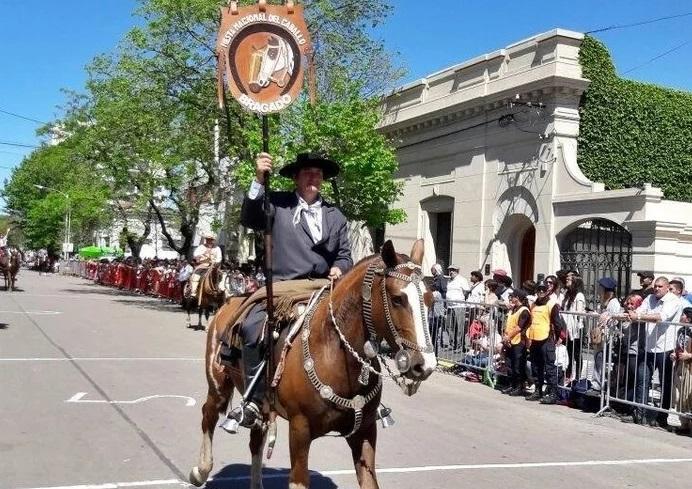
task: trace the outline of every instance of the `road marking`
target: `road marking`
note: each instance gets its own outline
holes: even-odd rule
[[[448,471],[455,471],[487,469],[493,470],[500,469],[523,469],[553,467],[595,466],[609,466],[632,465],[692,463],[692,458],[682,458],[678,459],[641,459],[619,460],[598,460],[566,462],[545,462],[511,463],[467,464],[388,468],[377,468],[376,473],[381,474],[388,474],[419,472]],[[188,481],[170,479],[168,480],[159,480],[105,483],[84,485],[23,488],[27,489],[115,489],[129,487],[142,487],[160,485],[181,485],[188,486]],[[353,469],[339,470],[311,471],[311,474],[325,476],[356,475]],[[243,481],[251,479],[249,475],[240,476],[212,478],[208,481]],[[263,480],[288,478],[288,468],[279,473],[263,474]],[[275,470],[283,470],[279,468],[271,468]]]
[[[82,399],[88,394],[85,392],[79,392],[64,402],[71,403],[93,403],[116,404],[136,404],[148,401],[154,399],[168,398],[185,399],[186,401],[186,407],[191,407],[196,404],[196,400],[192,397],[180,395],[155,395],[147,396],[133,400],[127,401],[105,400],[92,400]]]
[[[0,314],[15,314],[42,315],[58,315],[63,313],[59,311],[25,311],[27,312],[21,311],[14,311],[0,310]]]
[[[177,479],[169,479],[167,480],[135,481],[133,482],[118,482],[95,484],[90,484],[67,486],[38,487],[34,488],[26,488],[29,489],[113,489],[133,487],[141,487],[163,485],[181,485],[186,486],[189,484]]]
[[[182,357],[72,357],[68,358],[62,357],[34,357],[32,358],[0,358],[0,362],[30,362],[34,361],[39,362],[60,362],[83,361],[179,361],[204,362],[204,358]]]

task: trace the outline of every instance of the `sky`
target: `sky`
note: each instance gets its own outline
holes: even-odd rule
[[[126,32],[139,22],[132,14],[137,5],[136,0],[62,0],[58,2],[27,0],[0,0],[0,183],[8,177],[12,168],[41,141],[35,133],[40,124],[3,113],[10,112],[39,121],[49,122],[62,115],[61,108],[66,99],[63,89],[82,91],[86,76],[85,67],[95,55],[112,51]],[[395,11],[374,31],[396,55],[399,63],[408,70],[402,84],[485,53],[491,52],[523,39],[558,27],[582,32],[692,12],[692,2],[688,0],[430,0],[389,0]],[[687,16],[593,34],[608,45],[619,72],[629,78],[684,90],[692,91],[692,14]],[[675,50],[659,59],[654,59],[670,50]],[[13,143],[30,147],[15,146],[1,143]]]

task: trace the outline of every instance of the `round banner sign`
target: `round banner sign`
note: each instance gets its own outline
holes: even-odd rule
[[[258,114],[267,114],[279,112],[289,106],[297,97],[302,87],[306,61],[304,56],[310,49],[310,39],[304,19],[302,5],[272,6],[260,1],[260,5],[238,8],[233,5],[222,10],[222,21],[217,44],[217,51],[219,59],[219,72],[220,90],[223,90],[223,74],[233,96],[245,109]]]

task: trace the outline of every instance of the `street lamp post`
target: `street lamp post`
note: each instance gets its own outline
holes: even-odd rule
[[[65,227],[65,239],[63,249],[63,257],[66,261],[69,257],[68,246],[70,242],[71,226],[71,209],[69,197],[69,194],[53,188],[41,185],[35,184],[34,183],[33,187],[43,190],[52,191],[63,195],[66,199]]]

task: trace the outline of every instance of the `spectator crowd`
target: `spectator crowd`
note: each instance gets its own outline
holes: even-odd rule
[[[481,271],[472,271],[466,279],[455,265],[448,267],[446,276],[439,264],[431,269],[434,302],[430,312],[431,333],[438,357],[452,360],[463,375],[471,380],[481,380],[480,374],[494,373],[503,374],[508,383],[500,390],[505,394],[544,404],[570,403],[580,395],[606,390],[624,421],[666,428],[687,435],[692,434],[692,298],[682,277],[656,277],[650,272],[639,272],[640,286],[623,297],[617,297],[618,283],[613,277],[600,277],[596,302],[587,304],[583,279],[577,271],[562,270],[537,282],[529,280],[517,285],[504,269],[493,270],[491,279],[484,280]],[[669,413],[678,413],[680,426],[668,426]]]

